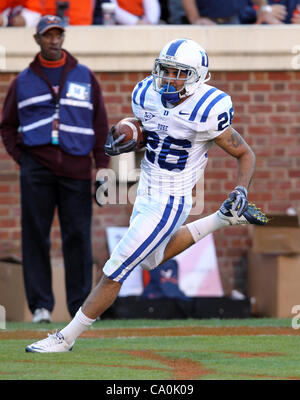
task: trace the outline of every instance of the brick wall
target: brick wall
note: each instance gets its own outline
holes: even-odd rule
[[[300,207],[300,72],[294,72],[223,72],[213,73],[211,84],[229,93],[232,97],[235,109],[234,126],[252,147],[257,157],[257,168],[248,198],[270,214],[283,213],[289,206]],[[0,142],[0,257],[9,254],[20,255],[20,219],[18,169],[8,156]],[[251,243],[251,227],[232,227],[214,234],[219,264],[224,289],[227,294],[234,288],[246,291],[246,255]],[[209,161],[205,176],[205,207],[203,215],[213,212],[217,209],[229,191],[235,186],[236,170],[236,161],[217,147],[213,147],[209,153]],[[131,115],[130,100],[131,91],[135,83],[144,77],[145,73],[98,73],[97,75],[101,83],[111,124],[125,116]],[[93,232],[94,257],[102,266],[108,256],[105,227],[110,225],[127,226],[132,205],[112,205],[99,208],[94,205]],[[55,219],[52,231],[52,252],[54,256],[60,256],[60,235],[57,217]],[[14,74],[0,74],[0,108],[10,81],[14,78]]]

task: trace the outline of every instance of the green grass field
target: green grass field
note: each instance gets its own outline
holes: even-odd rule
[[[215,319],[205,320],[108,320],[98,321],[77,340],[72,352],[57,354],[47,354],[25,353],[24,346],[47,336],[47,332],[62,328],[65,324],[40,324],[7,322],[5,330],[0,330],[0,380],[112,380],[117,382],[121,380],[243,380],[300,380],[300,360],[299,331],[291,328],[291,319],[263,319],[219,320]]]

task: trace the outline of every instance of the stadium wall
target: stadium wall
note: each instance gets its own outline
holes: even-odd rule
[[[179,37],[187,37],[199,41],[208,51],[212,76],[211,84],[231,94],[235,109],[234,127],[242,134],[255,151],[257,158],[257,168],[248,197],[269,214],[285,213],[289,207],[300,208],[300,53],[299,27],[294,26],[235,26],[221,27],[171,26],[139,27],[68,27],[65,47],[95,72],[101,84],[111,125],[123,117],[131,114],[130,99],[131,92],[136,82],[149,74],[152,68],[153,60],[167,41]],[[20,243],[19,169],[7,154],[0,141],[0,259],[9,255],[21,256]],[[247,253],[251,245],[251,227],[234,227],[215,233],[215,240],[220,270],[225,293],[235,289],[246,292],[246,279]],[[33,30],[20,28],[0,28],[0,109],[10,83],[17,73],[27,66],[39,49],[32,39]],[[235,186],[236,170],[236,161],[214,146],[209,153],[209,161],[205,176],[205,204],[203,216],[216,210],[230,190]],[[105,228],[109,226],[128,226],[132,204],[108,205],[100,209],[94,205],[93,232],[94,260],[102,267],[108,256]],[[56,216],[51,235],[53,257],[61,257],[59,224]],[[127,185],[120,191],[124,194],[131,184]],[[193,215],[190,220],[197,218]]]

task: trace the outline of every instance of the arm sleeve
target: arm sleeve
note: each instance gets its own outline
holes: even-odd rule
[[[131,103],[132,111],[136,118],[142,120],[143,109],[142,108],[140,105],[139,97],[140,93],[142,90],[144,81],[140,81],[142,82],[137,83],[132,92],[131,101]]]
[[[161,9],[160,4],[158,0],[143,0],[144,15],[148,21],[149,22],[152,24],[157,24],[159,21],[161,13]]]
[[[4,101],[2,112],[2,118],[0,126],[0,129],[3,143],[9,155],[18,163],[19,163],[22,153],[22,145],[21,136],[19,133],[19,128],[20,124],[18,115],[17,104],[17,79],[16,77],[12,83],[11,83]]]
[[[105,154],[104,147],[109,129],[108,124],[108,120],[101,88],[94,74],[91,71],[92,83],[93,96],[94,102],[93,101],[94,111],[94,124],[95,140],[95,144],[93,150],[93,154],[96,168],[106,168],[109,161],[109,157]]]
[[[221,134],[231,125],[234,114],[234,111],[231,99],[232,98],[228,95],[217,103],[211,110],[208,116],[205,126],[205,131],[201,131],[199,128],[199,140],[212,140]]]
[[[233,118],[234,114],[234,110],[230,96],[227,96],[221,103],[219,107],[217,107],[212,114],[208,121],[208,132],[209,136],[213,139],[223,133],[232,123]]]

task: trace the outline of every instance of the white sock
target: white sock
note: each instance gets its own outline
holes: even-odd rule
[[[80,308],[70,323],[64,328],[60,331],[64,337],[67,343],[71,344],[86,330],[95,322],[95,319],[91,319],[86,316],[81,310],[81,308]]]
[[[222,219],[218,216],[218,212],[213,213],[215,214],[208,215],[208,216],[197,220],[188,224],[186,224],[187,227],[190,231],[195,242],[196,242],[202,239],[209,234],[223,227],[230,225],[230,224],[227,220],[223,219]]]

